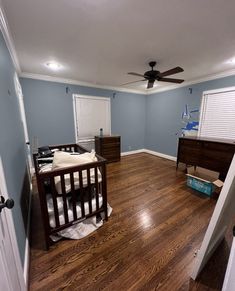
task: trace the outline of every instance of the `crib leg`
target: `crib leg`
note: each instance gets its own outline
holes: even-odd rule
[[[48,235],[45,235],[45,246],[44,247],[45,251],[48,251],[50,246],[50,239]]]
[[[108,209],[106,204],[105,211],[105,220],[108,221]]]

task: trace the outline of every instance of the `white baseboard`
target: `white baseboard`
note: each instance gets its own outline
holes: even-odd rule
[[[168,155],[154,151],[146,149],[145,148],[145,153],[151,154],[156,156],[164,158],[169,160],[176,161],[177,159],[176,157],[169,155]]]
[[[31,213],[32,195],[32,184],[31,182],[30,187],[29,207],[28,214],[27,226],[26,235],[25,251],[24,264],[24,278],[27,290],[28,290],[28,285],[29,273],[30,255],[30,250],[29,239],[30,231]]]
[[[176,157],[169,155],[168,155],[154,151],[146,149],[141,149],[137,150],[125,152],[123,152],[122,151],[121,156],[125,156],[135,154],[142,153],[146,153],[157,156],[163,158],[174,161],[178,160],[177,159]]]
[[[138,149],[140,150],[136,150],[125,152],[123,152],[122,151],[121,156],[125,156],[135,154],[141,153],[145,152],[145,149]]]

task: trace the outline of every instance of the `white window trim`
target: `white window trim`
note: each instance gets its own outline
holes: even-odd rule
[[[108,101],[108,109],[109,113],[108,116],[109,120],[110,128],[109,134],[111,135],[111,102],[109,97],[95,96],[91,96],[79,94],[74,94],[72,95],[73,105],[74,125],[75,133],[75,139],[77,144],[79,141],[83,141],[85,142],[90,141],[94,141],[94,138],[90,139],[79,139],[79,126],[77,122],[76,104],[76,98],[91,99],[96,99],[100,100],[100,99]]]
[[[204,116],[204,109],[206,105],[207,98],[207,95],[211,95],[215,94],[228,92],[233,91],[235,91],[235,86],[231,86],[233,87],[228,87],[216,89],[205,91],[203,91],[201,104],[200,109],[199,123],[198,134],[197,134],[199,138],[201,135],[201,128],[202,122],[205,117]]]

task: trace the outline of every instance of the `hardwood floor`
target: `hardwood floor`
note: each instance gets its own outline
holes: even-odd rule
[[[229,254],[230,234],[222,243],[207,265],[197,282],[190,279],[190,274],[194,260],[194,253],[200,246],[215,205],[216,200],[207,198],[188,188],[185,184],[185,174],[182,167],[176,172],[174,162],[166,160],[147,154],[137,154],[121,158],[121,162],[108,164],[108,201],[113,208],[113,212],[109,220],[96,232],[81,240],[64,240],[54,244],[48,252],[43,250],[43,240],[40,219],[39,202],[35,194],[33,198],[30,279],[30,290],[146,290],[221,290],[224,275]]]

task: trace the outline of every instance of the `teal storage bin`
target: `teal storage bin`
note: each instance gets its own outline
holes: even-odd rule
[[[203,181],[191,176],[187,176],[187,185],[193,189],[194,189],[200,192],[209,196],[213,195],[212,194],[215,190],[215,185],[211,182],[209,182]]]

